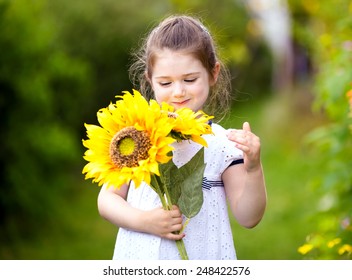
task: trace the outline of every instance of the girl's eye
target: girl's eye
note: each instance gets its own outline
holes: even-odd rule
[[[162,86],[167,86],[171,84],[171,82],[160,82],[159,84]]]
[[[191,83],[196,81],[198,79],[196,78],[191,78],[183,80],[188,83]]]

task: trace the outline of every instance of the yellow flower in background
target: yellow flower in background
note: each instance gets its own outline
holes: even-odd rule
[[[298,248],[298,252],[303,255],[304,255],[311,251],[314,247],[312,244],[305,244],[303,245]]]
[[[204,146],[208,146],[202,135],[207,134],[212,134],[211,126],[208,122],[214,117],[206,115],[203,111],[194,112],[188,108],[182,108],[175,111],[173,107],[164,103],[162,105],[162,110],[167,111],[169,115],[169,117],[173,119],[173,124],[172,135],[175,139],[179,141],[184,140],[191,140]]]
[[[352,118],[352,89],[350,89],[346,94],[346,96],[349,102],[350,110],[350,115]]]
[[[135,182],[137,188],[143,180],[150,185],[151,174],[159,175],[159,163],[167,163],[171,158],[169,154],[172,150],[171,144],[176,140],[169,136],[173,126],[167,114],[161,110],[159,104],[153,100],[148,103],[141,95],[138,91],[133,90],[133,95],[126,91],[123,97],[114,104],[110,104],[107,108],[102,109],[97,113],[98,121],[101,126],[85,124],[88,139],[83,141],[83,145],[88,149],[84,155],[84,159],[88,161],[82,172],[86,174],[85,179],[92,179],[100,185],[105,184],[118,188],[131,180]]]
[[[341,255],[345,254],[343,253],[347,253],[351,254],[352,252],[352,246],[348,244],[345,244],[339,248],[338,253]]]
[[[348,100],[349,104],[349,117],[352,118],[352,89],[351,89],[347,91],[346,96]],[[352,125],[349,126],[349,127],[352,132]],[[352,86],[352,83],[351,84]]]
[[[327,243],[328,248],[332,248],[336,245],[340,243],[341,243],[341,238],[336,238],[332,240]]]
[[[352,89],[350,90],[346,93],[346,95],[350,101],[351,103],[352,101]]]

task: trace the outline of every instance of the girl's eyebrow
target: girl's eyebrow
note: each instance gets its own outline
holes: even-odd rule
[[[190,72],[192,73],[187,73],[180,76],[185,77],[196,75],[197,75],[201,72]],[[172,77],[170,76],[158,76],[154,78],[158,79],[167,79]]]

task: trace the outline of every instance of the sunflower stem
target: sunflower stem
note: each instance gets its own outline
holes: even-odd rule
[[[153,174],[152,177],[151,184],[153,185],[152,187],[157,193],[161,201],[162,205],[165,210],[171,210],[172,206],[172,201],[166,186],[162,183],[162,181],[159,176]],[[189,260],[188,256],[184,243],[185,242],[181,239],[182,240],[176,240],[176,245],[177,247],[182,260]],[[181,232],[176,232],[175,232],[177,234]],[[183,231],[184,227],[183,226],[182,232]],[[165,197],[166,195],[166,199],[165,201]]]
[[[164,185],[166,184],[161,184],[163,188],[163,190],[165,194],[167,200],[168,210],[171,210],[172,208],[172,201],[168,191],[168,188]]]
[[[179,240],[176,240],[176,245],[180,254],[182,260],[189,260],[187,252],[184,244],[183,239]]]
[[[183,232],[188,224],[190,220],[190,218],[187,218],[185,221],[181,230],[180,233],[184,233]]]
[[[176,240],[176,245],[180,254],[182,260],[187,260],[189,259],[188,256],[184,243],[185,242],[181,239],[182,240]],[[164,192],[167,200],[167,204],[169,208],[167,209],[171,210],[172,208],[172,201],[170,196],[169,193],[168,189],[166,185],[161,183]],[[177,231],[174,233],[178,234],[182,232]]]
[[[167,210],[171,210],[167,208],[169,207],[168,206],[163,193],[160,186],[161,185],[163,184],[161,182],[158,175],[153,174],[151,180],[152,187],[157,193],[161,201],[163,208],[163,209]]]

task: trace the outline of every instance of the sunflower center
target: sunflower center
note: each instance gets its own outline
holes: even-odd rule
[[[120,153],[124,156],[128,156],[128,155],[132,154],[135,148],[135,144],[134,140],[130,137],[126,137],[126,138],[120,140],[118,148]]]
[[[110,144],[110,156],[112,161],[118,168],[129,167],[129,168],[138,166],[140,160],[144,160],[148,158],[149,154],[148,152],[152,145],[151,146],[150,138],[147,132],[143,131],[139,131],[134,127],[127,127],[124,128],[114,135]]]

